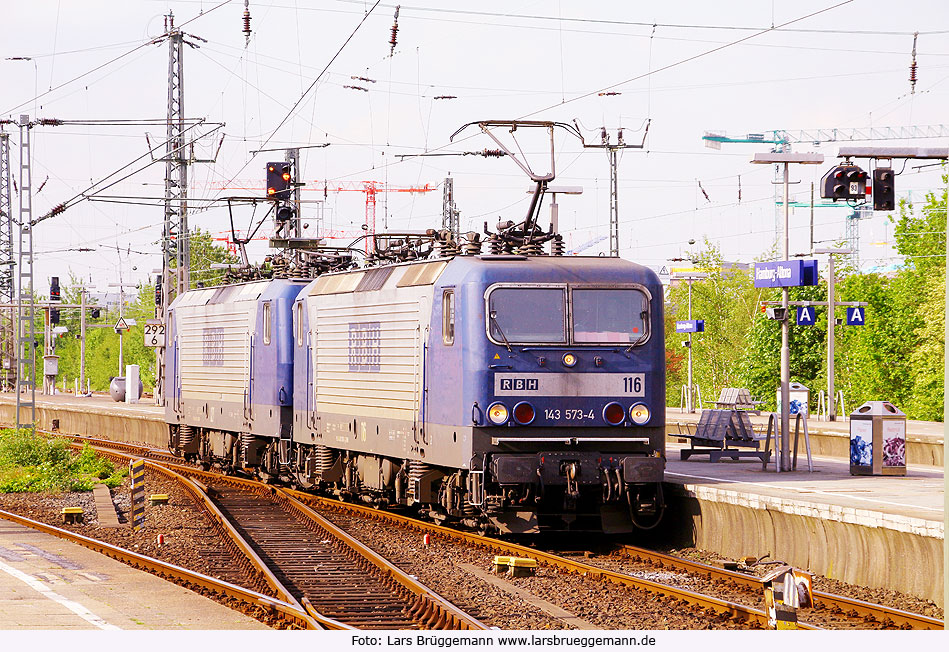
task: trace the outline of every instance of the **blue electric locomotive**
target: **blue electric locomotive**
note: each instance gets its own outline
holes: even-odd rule
[[[244,468],[382,506],[412,506],[438,520],[449,520],[497,531],[527,533],[553,529],[623,532],[653,524],[661,513],[664,460],[665,366],[661,285],[652,270],[616,258],[501,255],[458,255],[326,274],[306,284],[285,280],[233,286],[247,305],[224,298],[224,288],[188,292],[173,303],[170,351],[176,351],[166,386],[175,388],[175,403],[168,408],[173,448],[228,468]],[[224,326],[222,302],[245,315],[223,341],[215,330]],[[225,402],[219,395],[224,376],[212,369],[222,355],[235,383]],[[285,361],[292,360],[292,380],[285,375]],[[269,345],[261,344],[270,322]]]

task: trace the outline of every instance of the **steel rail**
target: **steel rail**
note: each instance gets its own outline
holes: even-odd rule
[[[309,613],[324,629],[337,630],[349,630],[354,628],[338,621],[324,616],[300,603],[280,581],[269,567],[259,556],[252,547],[214,503],[208,494],[207,488],[196,481],[154,462],[147,461],[145,466],[178,480],[224,536],[229,538],[282,601],[292,605],[302,612]]]
[[[159,463],[145,460],[146,467],[161,473],[178,481],[184,489],[188,492],[210,520],[221,536],[227,537],[239,550],[247,561],[277,595],[279,600],[290,605],[300,612],[306,614],[316,622],[319,629],[334,630],[355,630],[355,628],[323,615],[313,608],[307,601],[301,604],[277,578],[272,571],[211,500],[204,485]],[[120,453],[103,448],[99,443],[112,444],[111,440],[97,440],[97,444],[91,447],[99,453],[115,459],[129,460],[134,459],[126,453]],[[119,448],[126,450],[140,448],[135,445],[123,443]]]
[[[383,575],[389,577],[417,597],[411,614],[432,628],[453,628],[475,630],[488,630],[488,626],[461,610],[372,550],[322,517],[296,498],[295,492],[263,484],[258,481],[232,476],[223,476],[213,472],[187,467],[176,467],[184,475],[193,475],[236,488],[260,493],[272,492],[278,500],[282,497],[288,506],[299,512],[345,544],[371,564],[379,568]],[[310,615],[317,613],[305,597],[301,602]]]
[[[0,510],[0,518],[58,537],[92,550],[138,569],[147,571],[166,579],[170,577],[187,585],[193,585],[237,600],[243,603],[263,608],[268,612],[279,614],[281,619],[307,629],[322,629],[316,620],[296,606],[275,598],[193,571],[53,526],[12,513]]]
[[[222,483],[228,486],[257,493],[272,492],[278,497],[282,495],[287,504],[299,511],[335,536],[371,564],[379,568],[384,575],[394,580],[416,597],[411,614],[432,628],[453,628],[471,630],[488,630],[488,626],[461,610],[355,539],[297,500],[286,490],[263,484],[255,480],[223,475],[213,472],[166,462],[148,463],[155,467],[165,467],[184,476],[196,476],[210,482]],[[319,614],[305,597],[298,604],[313,618],[329,629],[356,629]],[[110,446],[112,440],[100,440],[94,449],[104,454],[126,456],[125,454],[109,451],[99,444]]]
[[[412,518],[359,505],[332,500],[293,490],[285,490],[305,503],[316,504],[326,509],[347,512],[393,523],[442,536],[446,538],[509,555],[534,559],[555,568],[616,584],[630,587],[661,598],[667,597],[680,600],[699,607],[709,609],[734,619],[767,627],[768,615],[761,610],[690,591],[600,568],[517,544],[424,522]],[[821,629],[813,625],[799,623],[799,629]]]
[[[895,626],[926,630],[945,629],[944,621],[927,616],[834,594],[812,591],[815,603],[823,603],[836,613],[841,613],[852,618],[862,618],[870,622],[891,623]],[[314,496],[310,494],[288,490],[305,502],[316,501],[329,508],[347,510],[378,518],[387,519],[415,529],[424,529],[453,538],[502,551],[523,548],[523,552],[516,553],[542,561],[534,549],[520,547],[493,539],[482,538],[474,534],[461,532],[396,514],[379,511],[375,509]],[[677,568],[757,589],[763,588],[760,580],[752,576],[631,546],[623,546],[626,556],[647,558]],[[101,442],[108,445],[134,446],[126,443],[77,436],[81,439]],[[137,446],[137,450],[159,453],[165,453],[161,450]],[[588,565],[561,558],[567,564],[575,563],[584,566]],[[804,623],[799,623],[800,628],[810,628]],[[487,540],[497,544],[486,545]],[[599,573],[606,572],[596,568]]]
[[[315,523],[359,554],[416,596],[417,600],[414,610],[423,614],[429,614],[428,618],[433,620],[432,629],[441,629],[487,630],[489,627],[446,600],[419,581],[390,562],[381,555],[359,541],[283,489],[278,489],[278,496],[284,500],[287,505]]]
[[[870,619],[883,623],[890,622],[899,627],[909,627],[923,630],[944,629],[944,621],[931,617],[835,594],[816,591],[812,591],[815,603],[824,603],[834,611],[856,618]],[[652,561],[663,566],[706,576],[710,579],[722,580],[760,590],[764,589],[761,580],[755,576],[722,568],[629,545],[624,545],[619,548],[625,556],[635,559]]]

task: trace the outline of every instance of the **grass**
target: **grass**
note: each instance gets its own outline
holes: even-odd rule
[[[76,454],[62,439],[44,437],[28,430],[0,430],[0,493],[24,493],[70,491],[91,491],[95,484],[102,483],[112,488],[118,486],[127,474],[126,468],[116,469],[112,462],[95,454],[87,444]]]

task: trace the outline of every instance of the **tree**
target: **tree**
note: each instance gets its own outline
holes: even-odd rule
[[[758,310],[738,363],[739,386],[748,388],[755,397],[764,402],[763,409],[776,410],[776,391],[780,384],[781,323],[767,318],[763,312]],[[789,317],[790,382],[800,382],[812,391],[812,408],[820,387],[826,383],[826,341],[827,309],[815,310],[815,323],[811,326],[796,326],[796,306],[790,306]],[[789,301],[815,301],[826,300],[826,282],[822,280],[817,286],[794,287],[789,289]],[[762,301],[778,301],[781,297],[781,291],[777,289],[762,290]]]
[[[693,365],[693,381],[703,388],[706,400],[716,397],[722,387],[737,386],[738,372],[736,362],[744,348],[748,330],[752,327],[758,299],[758,291],[754,288],[748,272],[738,268],[726,267],[719,248],[706,239],[703,250],[689,254],[696,270],[708,274],[704,280],[693,282],[692,289],[693,318],[705,320],[705,331],[692,337]],[[679,400],[680,388],[687,383],[687,350],[682,346],[683,336],[675,332],[674,321],[688,319],[688,284],[684,283],[669,288],[666,315],[666,342],[667,358],[674,367],[667,369],[667,401],[673,405]]]
[[[190,232],[190,267],[191,287],[209,287],[222,284],[224,276],[224,270],[214,270],[210,267],[214,264],[235,264],[240,262],[239,258],[231,253],[224,247],[216,244],[210,232],[202,231],[199,227]]]

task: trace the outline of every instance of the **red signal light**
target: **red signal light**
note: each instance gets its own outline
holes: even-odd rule
[[[282,178],[284,181],[289,183],[291,179],[291,176],[289,172],[285,172],[282,174]]]

